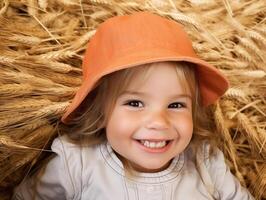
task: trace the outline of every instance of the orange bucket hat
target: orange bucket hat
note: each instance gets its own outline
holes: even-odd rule
[[[145,11],[135,12],[129,15],[117,16],[111,18],[100,24],[95,34],[88,44],[83,61],[83,81],[72,102],[65,113],[62,118],[62,123],[67,123],[70,119],[70,114],[76,110],[93,88],[96,82],[103,77],[103,76],[119,70],[132,67],[143,64],[162,61],[184,61],[196,64],[196,72],[203,106],[207,106],[215,101],[228,89],[229,85],[227,80],[216,68],[199,58],[193,50],[191,41],[186,33],[183,29],[182,25],[172,20],[167,19],[155,14]]]

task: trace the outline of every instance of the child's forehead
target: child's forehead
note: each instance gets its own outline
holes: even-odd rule
[[[142,84],[148,80],[153,79],[157,80],[155,81],[160,81],[161,79],[165,79],[165,77],[173,77],[178,80],[180,79],[179,75],[177,72],[179,66],[176,63],[172,62],[157,62],[155,63],[151,63],[134,67],[129,69],[128,70],[132,72],[132,76],[130,78],[130,83],[142,83]]]
[[[126,69],[128,72],[132,74],[131,80],[140,78],[141,79],[147,79],[150,75],[152,73],[156,72],[156,69],[158,72],[158,68],[161,67],[172,67],[173,69],[177,67],[177,65],[173,62],[166,61],[162,62],[155,62],[139,65],[137,65],[133,67]]]
[[[179,73],[177,73],[177,69],[175,68],[179,67],[174,63],[168,62],[162,62],[158,63],[152,63],[148,65],[143,66],[139,66],[134,69],[134,68],[131,69],[133,73],[127,83],[129,83],[124,87],[122,92],[129,91],[138,91],[142,90],[144,91],[151,90],[155,90],[159,88],[163,88],[171,90],[173,90],[177,87],[177,90],[184,90],[181,88],[187,87],[187,82],[186,80],[181,78]]]

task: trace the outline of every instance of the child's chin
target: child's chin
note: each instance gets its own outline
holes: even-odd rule
[[[164,163],[160,164],[157,162],[156,164],[152,163],[149,163],[145,165],[144,166],[142,162],[142,165],[137,167],[135,165],[134,169],[139,172],[146,173],[154,173],[159,172],[164,170],[169,166],[170,162],[171,161],[167,162],[165,165]]]

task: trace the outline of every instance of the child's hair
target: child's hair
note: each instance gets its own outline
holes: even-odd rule
[[[106,141],[105,128],[106,124],[118,97],[128,86],[129,84],[136,75],[141,75],[140,85],[147,75],[152,63],[121,70],[107,75],[100,79],[95,88],[91,91],[83,102],[76,111],[72,114],[70,124],[62,124],[60,133],[67,134],[72,142],[85,144],[86,146],[98,144]],[[181,83],[184,87],[185,91],[189,91],[192,95],[192,113],[193,117],[194,131],[191,143],[194,147],[198,147],[202,140],[211,139],[212,134],[208,129],[206,121],[207,117],[203,115],[205,113],[201,105],[201,99],[197,79],[195,71],[196,67],[192,63],[184,62],[167,61],[175,64],[176,68],[177,76]]]

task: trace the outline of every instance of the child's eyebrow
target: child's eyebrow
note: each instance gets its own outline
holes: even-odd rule
[[[125,91],[123,92],[119,95],[120,97],[124,95],[135,95],[144,96],[148,97],[149,95],[147,93],[136,91]],[[177,98],[187,98],[192,99],[191,95],[187,94],[182,94],[183,93],[179,94],[176,94],[171,96],[172,99]]]

